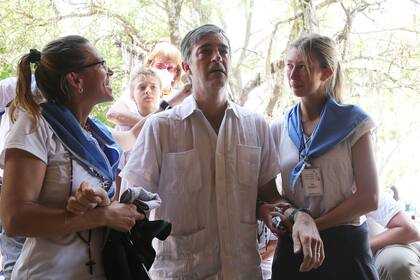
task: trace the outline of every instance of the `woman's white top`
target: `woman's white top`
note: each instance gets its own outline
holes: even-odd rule
[[[271,126],[271,130],[280,160],[282,187],[283,194],[296,206],[310,209],[314,218],[318,218],[337,206],[346,199],[352,195],[357,187],[354,180],[352,162],[352,147],[363,135],[370,132],[374,126],[372,119],[368,117],[355,128],[348,137],[325,153],[310,162],[312,166],[320,169],[321,173],[323,189],[323,195],[305,197],[300,177],[297,181],[294,194],[290,188],[290,175],[293,169],[298,162],[299,158],[299,151],[290,138],[288,134],[287,124],[283,119],[275,120]],[[349,221],[344,224],[359,225],[367,219],[363,216]]]
[[[10,148],[15,148],[26,151],[36,157],[47,165],[44,181],[37,202],[44,207],[59,209],[65,209],[68,198],[80,185],[81,181],[88,181],[94,186],[99,184],[98,180],[87,173],[76,161],[72,160],[69,154],[50,128],[45,119],[41,117],[37,126],[33,127],[31,116],[21,110],[17,119],[10,130],[0,160],[0,166],[4,168],[5,151]],[[91,246],[92,259],[97,263],[93,266],[93,276],[89,272],[89,266],[85,265],[88,260],[88,246],[75,233],[46,238],[28,237],[25,242],[20,256],[17,261],[12,274],[12,279],[105,279],[102,262],[101,253],[104,244],[105,228],[92,229]],[[88,239],[88,230],[80,233],[84,239]]]

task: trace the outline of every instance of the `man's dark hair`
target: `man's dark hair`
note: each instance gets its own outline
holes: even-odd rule
[[[196,43],[203,37],[208,35],[212,33],[218,33],[222,35],[228,43],[229,53],[231,53],[231,49],[230,42],[224,30],[217,26],[212,24],[205,24],[187,33],[183,39],[181,43],[181,47],[182,60],[187,62],[188,61],[189,61],[192,50]]]

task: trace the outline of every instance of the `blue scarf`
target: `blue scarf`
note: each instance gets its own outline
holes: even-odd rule
[[[300,107],[300,103],[294,106],[286,115],[287,127],[289,136],[294,144],[299,149],[299,161],[291,172],[290,180],[291,184],[290,187],[293,193],[296,182],[305,166],[310,166],[309,161],[318,157],[325,153],[337,144],[346,139],[359,124],[369,116],[359,107],[352,105],[345,105],[339,104],[332,98],[328,98],[322,110],[318,124],[314,131],[310,140],[305,144],[301,119]]]
[[[115,191],[115,186],[114,182],[121,152],[119,147],[114,140],[109,130],[99,121],[94,119],[88,118],[87,123],[91,129],[92,135],[97,141],[102,150],[99,150],[95,140],[85,134],[81,126],[72,112],[67,107],[50,102],[46,102],[41,104],[43,116],[49,124],[51,128],[57,136],[79,164],[85,168],[88,173],[95,177],[100,179],[102,183],[102,187],[107,191],[110,198],[114,197]]]

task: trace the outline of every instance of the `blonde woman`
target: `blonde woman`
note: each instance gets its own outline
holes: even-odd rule
[[[280,236],[274,259],[272,279],[377,279],[377,274],[372,261],[364,215],[378,207],[378,188],[377,175],[372,148],[371,131],[374,126],[372,119],[359,107],[351,105],[343,105],[340,98],[342,79],[341,68],[334,42],[328,37],[313,34],[299,39],[291,43],[288,49],[285,61],[289,85],[294,95],[300,98],[298,104],[285,114],[284,118],[275,121],[272,125],[272,133],[279,153],[281,169],[283,194],[296,207],[311,213],[315,220],[323,242],[325,255],[324,263],[318,268],[304,273],[298,271],[303,257],[300,253],[294,254],[292,238],[287,235]]]

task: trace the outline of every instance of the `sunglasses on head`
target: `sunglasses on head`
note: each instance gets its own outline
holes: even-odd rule
[[[160,70],[166,69],[167,70],[169,71],[167,72],[176,73],[177,71],[177,66],[171,65],[172,64],[167,64],[159,62],[154,64],[154,67]]]

